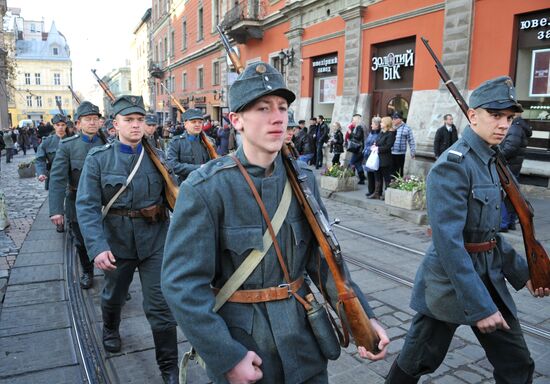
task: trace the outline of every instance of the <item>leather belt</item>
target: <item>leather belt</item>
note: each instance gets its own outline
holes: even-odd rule
[[[244,303],[256,303],[283,300],[290,298],[292,294],[297,292],[304,282],[304,278],[303,276],[289,284],[280,284],[279,286],[260,289],[242,290],[238,290],[232,294],[232,295],[228,300],[229,302]],[[217,294],[219,290],[218,288],[212,288],[215,294]]]
[[[465,249],[470,253],[475,253],[486,252],[496,247],[496,239],[492,239],[486,242],[476,243],[465,243]]]
[[[149,217],[148,215],[144,214],[144,210],[137,210],[121,209],[111,208],[108,213],[108,214],[112,214],[116,215],[129,217],[134,218],[140,218]],[[159,210],[159,211],[164,209],[164,207],[160,205],[159,205],[148,207],[145,209],[150,210]]]
[[[75,192],[77,191],[77,187],[75,187],[69,184],[68,189],[70,190],[68,191]]]

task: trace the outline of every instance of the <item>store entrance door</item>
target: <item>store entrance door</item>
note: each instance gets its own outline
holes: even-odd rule
[[[386,90],[373,91],[373,116],[377,115],[381,117],[390,116],[393,112],[398,111],[402,113],[405,120],[407,119],[412,93],[412,89],[388,89]]]

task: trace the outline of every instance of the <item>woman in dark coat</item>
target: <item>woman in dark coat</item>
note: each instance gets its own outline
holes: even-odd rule
[[[365,167],[367,174],[368,187],[367,198],[372,199],[376,199],[380,198],[381,194],[382,184],[382,178],[380,169],[376,170],[372,170]],[[365,141],[365,147],[363,152],[364,160],[368,159],[372,151],[374,145],[379,138],[381,131],[381,117],[376,116],[372,118],[371,126],[371,130]]]
[[[384,192],[391,181],[391,177],[393,170],[393,162],[391,150],[395,141],[396,132],[392,124],[392,119],[389,117],[384,117],[381,121],[381,132],[377,140],[374,144],[378,151],[379,157],[379,168],[384,184]],[[385,199],[383,194],[380,197],[381,200]]]
[[[341,130],[341,126],[339,122],[332,123],[333,135],[330,141],[330,152],[333,153],[332,165],[340,164],[340,156],[344,151],[343,147],[344,139],[343,134]]]

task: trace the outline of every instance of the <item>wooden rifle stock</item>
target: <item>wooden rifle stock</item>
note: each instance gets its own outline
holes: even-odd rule
[[[72,95],[72,96],[78,105],[82,104],[81,103],[80,99],[78,97],[70,85],[69,84],[68,88],[70,91]],[[94,73],[95,75],[95,70]]]
[[[220,36],[223,45],[231,61],[234,66],[237,73],[239,74],[243,72],[244,68],[240,61],[240,60],[236,53],[231,46],[227,37],[222,30],[220,25],[217,25],[216,28]]]
[[[205,146],[209,155],[210,159],[214,159],[218,157],[217,151],[216,150],[211,142],[208,138],[206,134],[201,129],[200,136],[202,144]],[[182,114],[185,113],[185,109],[181,104],[170,92],[164,85],[161,81],[160,84],[168,95],[169,95],[171,99],[178,108]]]
[[[496,166],[501,184],[519,218],[523,236],[524,244],[531,282],[534,288],[550,288],[550,260],[546,251],[540,242],[535,238],[534,217],[534,211],[531,205],[523,195],[516,181],[506,165],[506,161],[497,149],[497,155]],[[431,48],[427,40],[423,36],[421,39],[434,60],[436,68],[442,80],[468,120],[469,120],[467,113],[469,107],[439,60]]]
[[[171,176],[171,172],[152,146],[150,144],[144,136],[141,141],[143,147],[149,156],[156,168],[163,178],[165,194],[169,208],[173,211],[179,192],[179,188]],[[105,82],[98,77],[94,69],[92,71],[101,87],[111,102],[111,103],[115,101],[115,96],[110,90]],[[101,130],[97,131],[102,133]]]

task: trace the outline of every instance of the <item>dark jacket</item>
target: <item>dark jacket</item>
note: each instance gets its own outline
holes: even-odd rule
[[[304,128],[300,130],[297,136],[297,148],[300,154],[302,155],[314,153],[315,149],[313,135],[315,131],[314,125],[308,129],[304,127]]]
[[[320,124],[317,124],[317,131],[315,132],[316,136],[316,145],[318,146],[322,145],[327,142],[328,142],[329,136],[329,129],[326,123],[324,122]]]
[[[334,134],[333,139],[332,137],[330,148],[331,152],[335,153],[336,154],[340,154],[344,152],[343,144],[344,140],[343,134],[340,130],[336,130]]]
[[[458,140],[458,133],[456,128],[453,123],[452,128],[450,133],[445,124],[437,130],[434,140],[434,153],[437,158],[447,149]]]
[[[381,132],[376,142],[377,147],[378,145],[379,160],[379,164],[380,168],[385,167],[391,166],[393,162],[391,150],[395,141],[396,135],[396,131],[387,131],[385,132]]]
[[[507,161],[510,169],[513,174],[517,176],[519,175],[525,155],[525,149],[528,143],[528,139],[532,134],[532,128],[525,120],[520,117],[516,117],[513,121],[506,136],[499,146],[501,152]]]
[[[349,141],[351,141],[362,144],[361,145],[361,147],[358,153],[362,153],[364,142],[364,137],[365,139],[364,133],[364,129],[362,125],[357,125],[353,130],[351,134],[350,133]]]

